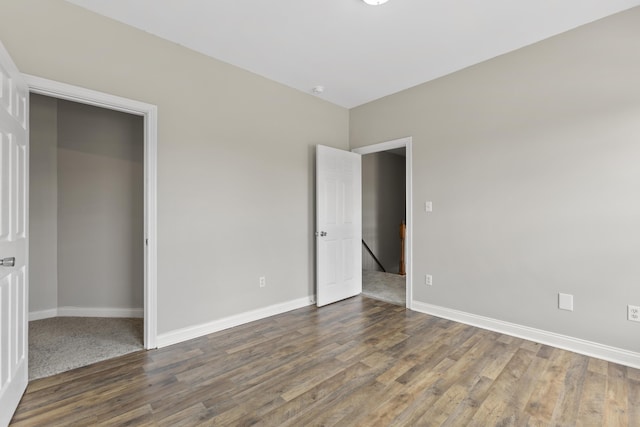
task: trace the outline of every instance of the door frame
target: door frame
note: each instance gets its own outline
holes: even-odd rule
[[[412,192],[412,136],[397,139],[352,149],[351,151],[363,155],[386,151],[399,148],[406,148],[405,164],[406,210],[406,229],[405,250],[406,272],[406,308],[412,309],[413,257],[412,245],[413,239],[413,212],[412,208],[413,204]]]
[[[157,347],[157,126],[158,122],[157,113],[157,106],[125,98],[35,76],[22,74],[29,88],[29,92],[131,114],[144,117],[144,236],[146,244],[144,262],[144,349],[152,349]]]

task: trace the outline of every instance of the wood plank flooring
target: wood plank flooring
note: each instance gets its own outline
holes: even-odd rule
[[[160,426],[441,426],[640,426],[640,371],[600,360],[422,314],[373,299],[357,297],[319,309],[308,307],[158,350],[142,351],[30,383],[11,424],[15,426],[155,425]]]

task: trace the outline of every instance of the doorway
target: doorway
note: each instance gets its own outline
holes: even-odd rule
[[[142,125],[140,131],[141,146],[139,162],[141,173],[141,181],[136,197],[140,202],[137,208],[141,217],[140,233],[132,233],[131,241],[138,241],[133,245],[138,247],[136,261],[141,267],[137,274],[142,288],[132,292],[139,294],[133,298],[138,298],[140,308],[124,309],[115,315],[119,317],[144,317],[142,338],[144,349],[151,349],[156,347],[157,278],[156,209],[157,108],[152,105],[53,81],[33,76],[24,75],[31,94],[50,96],[61,102],[73,101],[86,106],[99,107],[111,113],[127,113],[136,117]],[[60,314],[64,316],[75,315],[88,315],[81,310],[67,314],[63,309],[61,313],[48,313],[48,318]],[[103,263],[117,269],[118,265],[105,258]],[[100,310],[89,310],[89,316],[101,315]],[[112,157],[119,157],[117,150],[110,153]],[[103,146],[102,149],[112,150],[116,147]],[[109,315],[110,309],[101,314]]]
[[[143,191],[143,117],[36,94],[30,94],[30,175],[29,318],[29,378],[36,379],[135,351],[143,348]]]
[[[363,231],[363,294],[401,305],[411,309],[412,293],[412,258],[411,247],[412,225],[412,187],[411,174],[412,152],[412,137],[398,139],[351,150],[363,156]],[[404,177],[395,177],[381,183],[385,173],[397,174],[402,168]],[[373,180],[377,181],[368,192],[365,180]],[[380,208],[389,202],[395,206]],[[404,194],[396,194],[402,189]],[[404,218],[404,227],[400,225]],[[396,195],[392,194],[395,187]],[[380,200],[381,195],[386,200]],[[367,166],[368,161],[372,166]]]

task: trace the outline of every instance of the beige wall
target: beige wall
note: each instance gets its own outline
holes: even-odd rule
[[[405,157],[384,152],[363,155],[362,160],[362,231],[364,240],[387,271],[391,273],[399,273],[401,246],[399,231],[400,224],[405,218]],[[363,270],[381,270],[368,252],[363,247]]]
[[[143,206],[144,187],[143,172],[143,121],[142,117],[61,100],[58,105],[58,304],[62,307],[119,308],[143,308],[143,241],[144,237]]]
[[[313,97],[100,16],[59,0],[5,0],[0,5],[0,38],[22,72],[158,105],[159,119],[158,152],[158,326],[161,333],[308,296],[313,293],[314,280],[313,255],[313,159],[314,147],[317,143],[348,149],[348,111]],[[258,288],[258,276],[267,276],[267,288]]]
[[[29,230],[30,234],[29,257],[29,312],[35,312],[49,310],[55,310],[58,306],[57,231],[58,206],[57,193],[57,100],[39,95],[30,95],[30,159]]]
[[[355,147],[411,135],[413,139],[414,247],[414,300],[597,342],[633,351],[640,351],[639,324],[626,320],[626,304],[640,305],[640,83],[640,8],[635,8],[423,85],[353,109],[350,114],[351,146]],[[557,292],[574,294],[575,312],[562,311],[557,309]],[[427,215],[422,209],[425,200],[433,200],[433,213]],[[424,274],[433,274],[433,287],[424,286]]]

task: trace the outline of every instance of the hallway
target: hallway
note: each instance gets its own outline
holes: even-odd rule
[[[406,307],[406,276],[378,271],[368,270],[363,270],[362,275],[362,294],[367,297],[387,302],[393,304]]]

